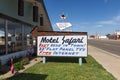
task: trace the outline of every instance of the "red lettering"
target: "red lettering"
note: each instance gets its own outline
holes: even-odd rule
[[[49,46],[49,44],[44,44],[40,43],[39,46],[40,47],[44,47],[45,48]]]
[[[51,55],[51,52],[44,52],[42,51],[38,53],[41,55],[47,55],[45,56]]]

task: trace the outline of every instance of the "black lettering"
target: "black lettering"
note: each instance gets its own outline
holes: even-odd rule
[[[73,38],[73,37],[65,39],[65,35],[62,39],[63,40],[62,44],[67,43],[70,45],[72,43],[83,43],[83,41],[84,37],[80,38]]]
[[[42,37],[41,42],[46,43],[59,43],[58,39],[59,41],[59,37],[55,38],[52,37],[48,39],[47,37]]]

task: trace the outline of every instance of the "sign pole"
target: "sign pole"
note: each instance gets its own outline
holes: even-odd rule
[[[47,63],[46,62],[46,57],[43,57],[43,64]]]
[[[82,58],[79,58],[79,65],[82,65]]]

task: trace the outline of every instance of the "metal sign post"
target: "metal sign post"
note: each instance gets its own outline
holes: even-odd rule
[[[43,57],[43,64],[47,63],[46,62],[46,57]]]
[[[79,58],[79,65],[82,65],[82,58]]]

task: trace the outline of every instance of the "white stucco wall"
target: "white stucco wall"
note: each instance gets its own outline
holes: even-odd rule
[[[17,57],[15,58],[19,57],[24,56],[26,55],[28,50],[23,50],[25,51],[21,51],[9,54],[1,56],[0,57],[1,63],[2,65],[6,64],[9,59],[12,58]],[[31,49],[31,52],[34,53],[34,49]]]

